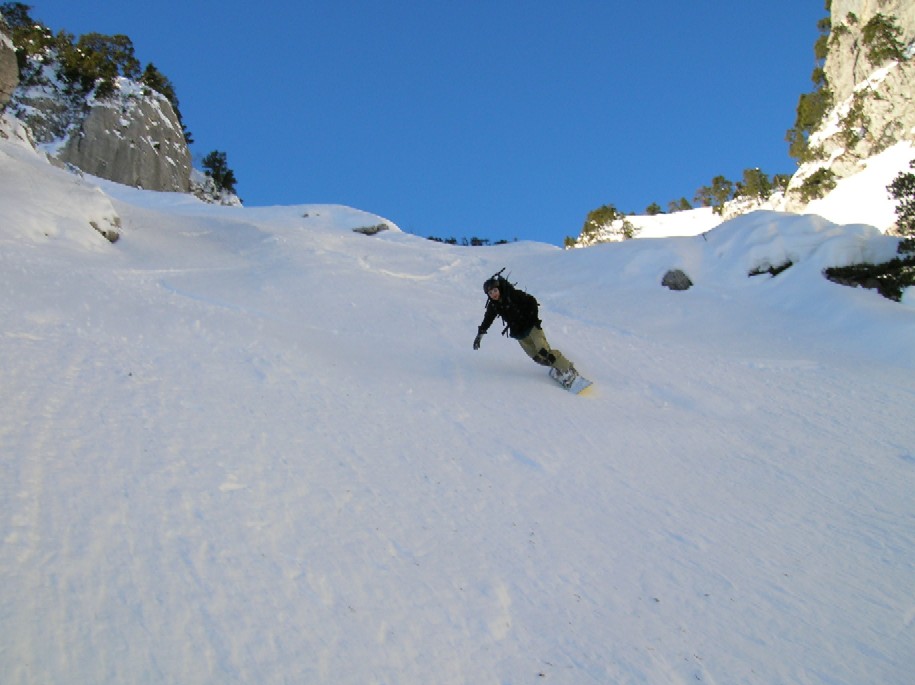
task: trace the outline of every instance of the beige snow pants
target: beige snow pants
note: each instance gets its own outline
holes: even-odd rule
[[[517,340],[525,353],[538,364],[555,368],[562,373],[566,373],[573,364],[558,350],[551,348],[541,328],[535,326],[528,335]]]

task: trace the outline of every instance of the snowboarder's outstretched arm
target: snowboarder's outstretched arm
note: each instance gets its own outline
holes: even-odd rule
[[[491,302],[487,302],[486,312],[483,320],[478,329],[478,333],[474,340],[473,347],[474,350],[478,350],[480,347],[482,336],[487,333],[488,330],[494,321],[497,314],[495,308],[491,306]]]

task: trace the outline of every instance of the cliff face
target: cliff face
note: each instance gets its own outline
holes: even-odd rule
[[[881,14],[893,20],[902,30],[899,40],[907,46],[915,37],[915,4],[908,0],[831,0],[831,16],[832,30],[830,38],[830,48],[825,67],[828,80],[837,98],[837,102],[851,95],[857,85],[863,83],[872,73],[874,66],[866,57],[866,46],[862,36],[865,25],[877,14]]]
[[[904,55],[911,57],[911,46],[915,38],[915,4],[910,0],[833,0],[828,53],[824,68],[835,106],[811,141],[822,148],[833,172],[840,178],[853,173],[859,162],[903,140],[915,141],[915,59],[874,58],[873,49],[877,41],[866,36],[868,26],[879,14],[901,31],[894,38],[903,48]],[[881,32],[879,40],[887,37],[887,32]]]
[[[108,180],[149,190],[185,192],[190,191],[191,157],[179,119],[167,98],[129,79],[118,78],[111,95],[104,98],[74,96],[59,76],[54,62],[34,62],[12,95],[9,107],[16,116],[30,128],[36,140],[52,158],[88,173]]]
[[[809,139],[810,149],[816,151],[814,159],[801,165],[791,180],[785,197],[775,208],[798,212],[806,211],[809,200],[805,199],[804,187],[812,182],[821,183],[825,173],[833,182],[855,175],[863,169],[866,161],[900,142],[915,142],[915,28],[915,4],[910,0],[832,0],[826,58],[823,69],[833,105]]]
[[[166,98],[156,93],[145,94],[129,81],[122,78],[114,98],[91,102],[88,112],[57,153],[57,158],[90,174],[127,185],[151,190],[185,192],[190,190],[191,157],[180,123],[171,105]]]
[[[18,67],[15,50],[6,25],[0,16],[0,110],[4,110],[19,82]]]

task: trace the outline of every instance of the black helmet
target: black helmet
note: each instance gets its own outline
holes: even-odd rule
[[[501,275],[505,268],[505,267],[494,274],[484,282],[483,287],[484,293],[488,295],[490,290],[495,287],[502,289],[505,279]]]
[[[484,293],[488,295],[490,291],[494,288],[501,287],[501,277],[497,275],[487,279],[483,285],[483,289]]]

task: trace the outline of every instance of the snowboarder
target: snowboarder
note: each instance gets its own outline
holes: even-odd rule
[[[486,334],[496,317],[500,316],[506,325],[502,334],[517,340],[526,354],[537,363],[550,368],[550,376],[567,388],[571,388],[574,381],[579,375],[570,361],[558,350],[551,348],[544,334],[539,317],[539,305],[535,297],[513,286],[502,275],[502,269],[484,282],[483,289],[487,296],[485,315],[473,343],[473,349],[478,350],[481,344],[482,336]]]

